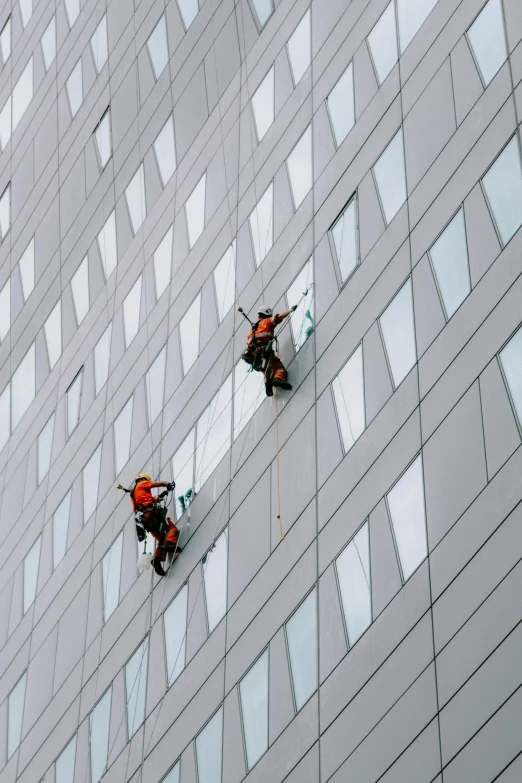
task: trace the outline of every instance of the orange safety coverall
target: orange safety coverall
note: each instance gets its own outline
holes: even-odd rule
[[[278,313],[271,317],[261,318],[258,322],[255,334],[256,345],[264,347],[274,336],[274,328],[284,320]],[[287,382],[287,371],[280,359],[272,353],[270,361],[264,374],[267,381],[275,378],[283,382]],[[247,345],[251,342],[253,335],[252,329],[250,330],[247,339]]]
[[[154,526],[154,512],[153,508],[157,501],[151,492],[151,486],[153,482],[145,480],[140,480],[137,484],[131,495],[131,501],[134,510],[142,510],[144,515],[142,520],[145,527],[158,542],[154,557],[159,557],[162,562],[165,558],[168,550],[172,551],[176,548],[179,535],[179,530],[168,516],[166,520],[168,527],[167,532],[150,529],[150,526]]]

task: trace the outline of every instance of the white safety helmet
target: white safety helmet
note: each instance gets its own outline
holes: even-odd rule
[[[272,308],[269,307],[263,304],[258,308],[258,315],[265,317],[268,317],[272,316],[273,312]]]

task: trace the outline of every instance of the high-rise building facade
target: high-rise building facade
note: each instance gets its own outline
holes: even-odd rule
[[[377,783],[519,783],[522,779],[522,208],[522,3],[514,0],[3,0],[0,9],[0,774],[1,783]],[[137,567],[137,556],[153,543],[138,544],[127,488],[141,472],[176,485],[170,507],[183,550],[163,577]],[[263,376],[241,359],[249,326],[238,307],[255,322],[261,305],[292,314],[277,327],[277,351],[294,389],[266,396]]]

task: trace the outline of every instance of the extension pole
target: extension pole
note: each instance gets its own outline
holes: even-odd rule
[[[238,306],[237,310],[241,313],[246,320],[253,326],[253,323],[243,310],[241,306]]]

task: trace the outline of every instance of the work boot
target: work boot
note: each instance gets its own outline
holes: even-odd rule
[[[275,377],[272,381],[272,385],[276,387],[280,388],[284,390],[292,390],[292,385],[286,381],[281,380],[276,378]]]
[[[152,558],[151,563],[155,571],[158,576],[165,576],[167,572],[163,569],[161,559],[157,556]]]
[[[273,395],[273,382],[267,380],[265,383],[266,396],[268,397],[272,397]]]

